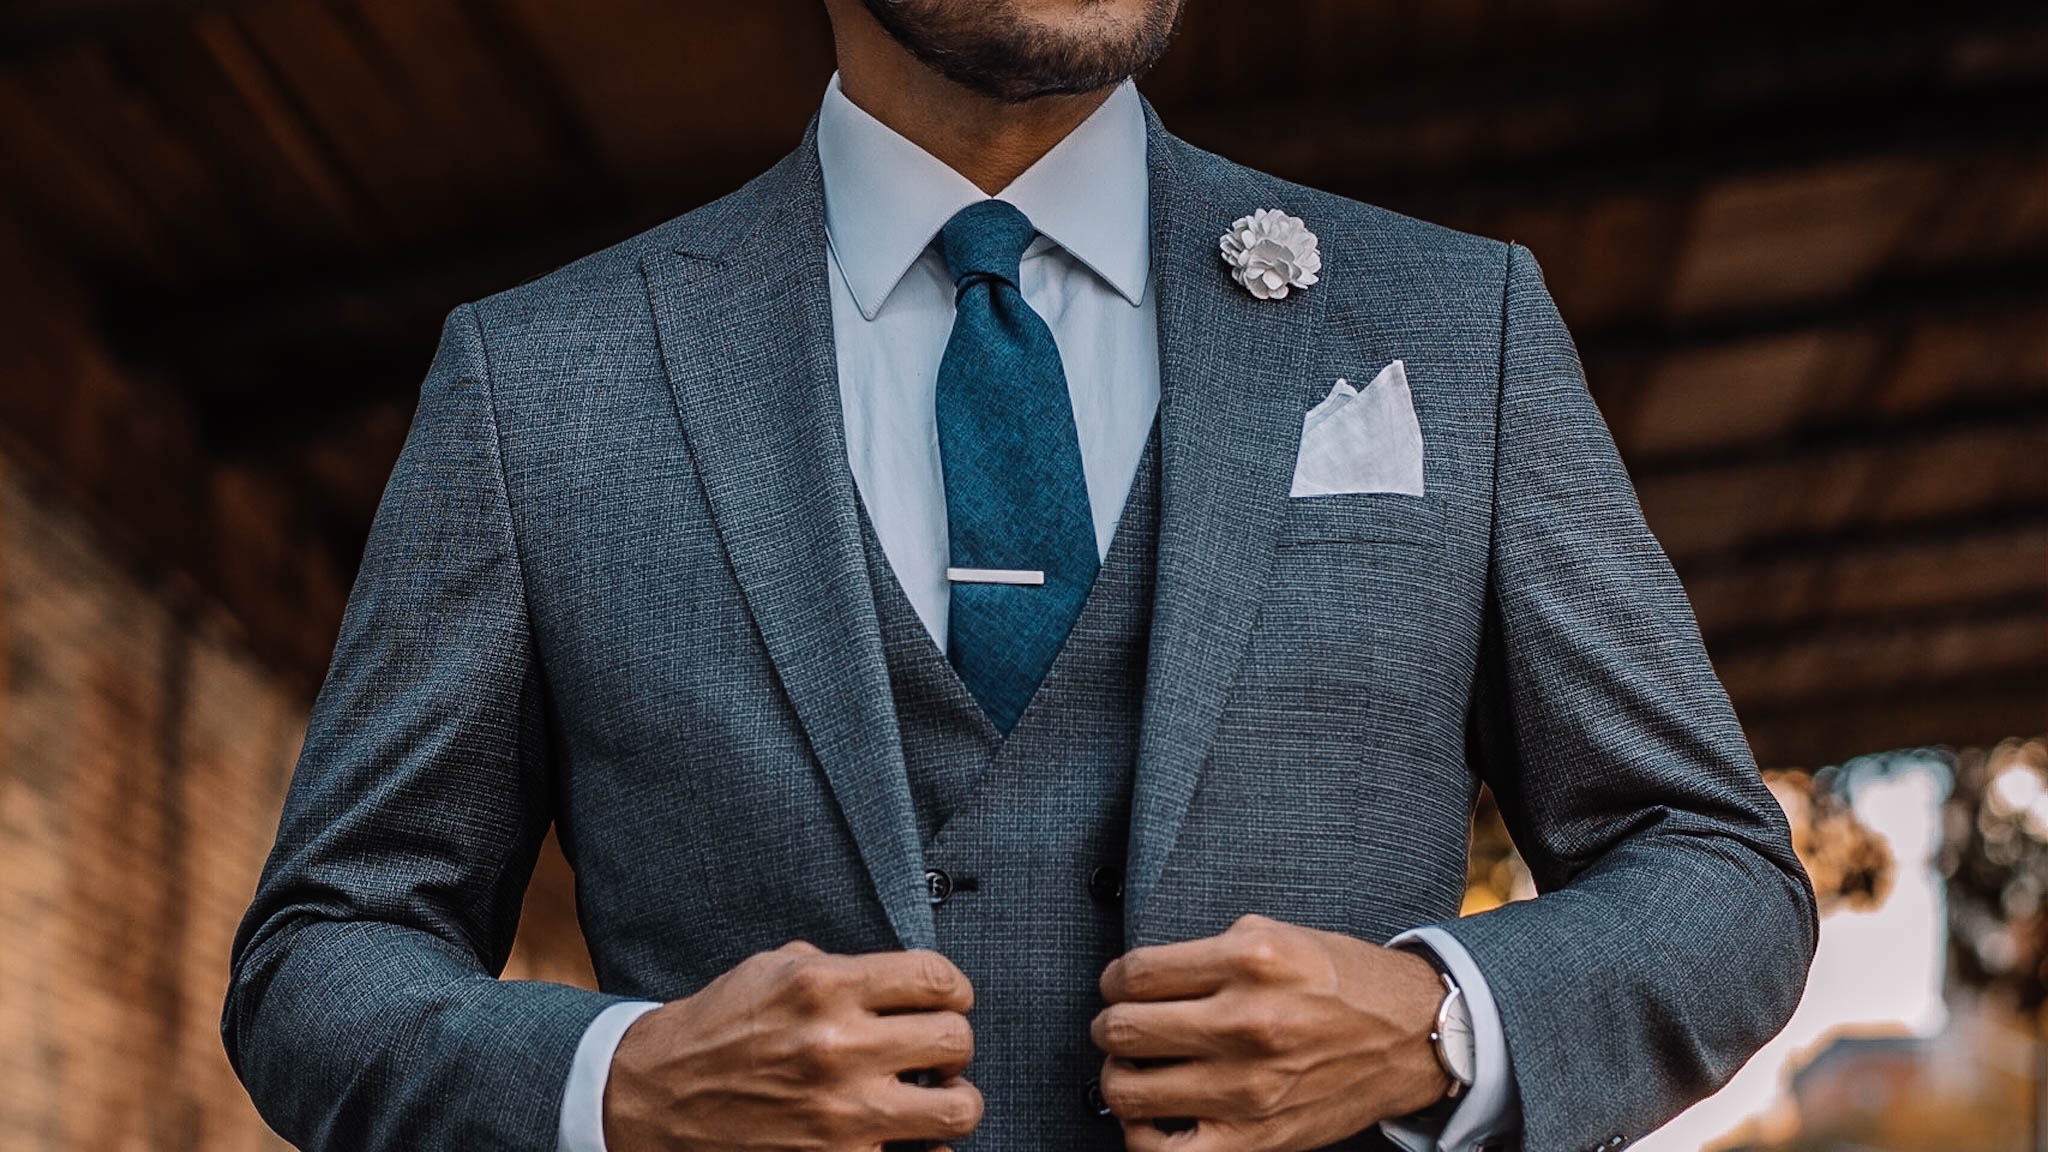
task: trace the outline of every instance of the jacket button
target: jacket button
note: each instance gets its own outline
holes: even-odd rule
[[[1099,903],[1106,905],[1118,904],[1122,899],[1124,879],[1122,868],[1112,865],[1105,865],[1095,869],[1088,878],[1088,887],[1091,897]]]
[[[952,878],[945,871],[938,869],[928,869],[924,876],[928,902],[934,906],[945,904],[955,890]]]
[[[1091,1078],[1086,1088],[1085,1097],[1088,1109],[1096,1116],[1107,1118],[1113,1115],[1105,1101],[1101,1090],[1100,1077]]]

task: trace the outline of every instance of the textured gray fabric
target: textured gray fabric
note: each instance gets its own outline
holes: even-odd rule
[[[615,996],[678,997],[754,952],[799,936],[836,951],[986,943],[973,931],[936,923],[837,405],[819,173],[810,137],[743,190],[639,238],[453,315],[376,524],[265,874],[238,939],[223,1037],[265,1118],[307,1149],[551,1148],[563,1081],[581,1028]],[[1212,934],[1249,911],[1373,939],[1441,920],[1485,969],[1503,1013],[1531,1152],[1569,1152],[1641,1133],[1723,1079],[1790,1014],[1815,937],[1813,901],[1665,560],[1650,534],[1528,252],[1438,228],[1234,166],[1166,135],[1148,109],[1153,254],[1162,368],[1156,580],[1131,796],[1124,940],[1145,943]],[[1427,493],[1287,498],[1303,414],[1339,377],[1366,379],[1403,358],[1424,436]],[[497,981],[535,851],[551,819],[577,872],[581,918],[605,995]],[[1323,282],[1284,301],[1257,302],[1227,279],[1215,243],[1234,216],[1285,207],[1321,236]],[[1458,922],[1469,806],[1481,776],[1491,781],[1545,896]],[[1020,844],[1026,831],[989,816],[990,843]]]
[[[881,630],[884,655],[919,840],[927,852],[950,816],[962,808],[1001,751],[1004,740],[922,624],[890,566],[885,552],[863,509],[863,542]],[[1120,522],[1116,531],[1123,535],[1126,526]]]
[[[910,783],[929,866],[943,870],[959,889],[935,911],[938,946],[965,971],[975,988],[977,1045],[972,1077],[984,1094],[986,1113],[974,1136],[956,1144],[961,1149],[1118,1149],[1122,1144],[1119,1126],[1099,1116],[1088,1096],[1103,1059],[1089,1041],[1089,1023],[1102,1006],[1096,980],[1122,948],[1121,908],[1090,892],[1097,868],[1122,868],[1142,697],[1157,535],[1156,437],[1145,453],[1105,560],[1067,642],[1015,728],[1000,738],[895,583],[878,542],[868,537],[868,557]]]

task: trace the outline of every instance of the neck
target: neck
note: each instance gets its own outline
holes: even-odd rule
[[[847,99],[993,196],[1011,183],[1099,107],[1114,88],[1078,95],[1047,96],[1023,102],[998,101],[954,83],[921,63],[891,37],[856,2],[831,5],[841,88]]]

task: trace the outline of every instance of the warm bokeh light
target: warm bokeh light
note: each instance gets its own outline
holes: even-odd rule
[[[2035,738],[1964,751],[1920,750],[1865,757],[1820,772],[1772,771],[1765,778],[1792,825],[1795,845],[1822,902],[1821,935],[1807,989],[1790,1024],[1715,1095],[1633,1146],[1648,1152],[1796,1152],[1876,1148],[1907,1152],[2012,1152],[2027,1142],[2035,1075],[2029,964],[2038,986],[2043,895],[2048,875],[2048,742]],[[1483,799],[1476,823],[1467,914],[1534,895],[1533,886],[1490,802]],[[1960,970],[1948,961],[1957,947],[1977,962]]]

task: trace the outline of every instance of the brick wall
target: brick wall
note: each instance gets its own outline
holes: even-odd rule
[[[150,584],[117,561],[75,511],[16,468],[0,471],[0,675],[0,990],[0,1146],[10,1150],[249,1149],[279,1146],[252,1112],[227,1065],[216,1030],[232,933],[268,846],[303,721],[299,702],[232,640],[216,613],[187,607],[188,595]]]
[[[263,1126],[229,1068],[217,1034],[231,939],[271,841],[313,688],[338,624],[346,566],[261,462],[209,458],[176,398],[106,356],[81,295],[0,218],[0,647],[0,1151],[21,1152],[220,1152],[283,1147]],[[534,884],[509,976],[589,982],[566,863],[550,848]]]
[[[300,693],[250,653],[225,614],[174,583],[156,582],[126,563],[73,506],[20,468],[0,462],[0,876],[0,1148],[12,1152],[221,1151],[282,1147],[255,1114],[228,1066],[216,1031],[232,937],[270,843],[305,719]],[[508,975],[589,983],[589,968],[574,926],[568,869],[551,849],[530,893],[525,928]]]

